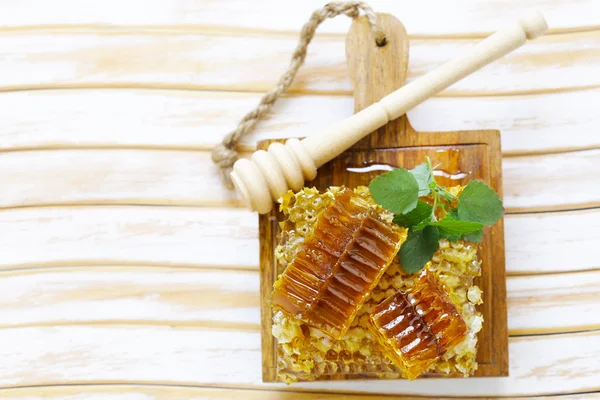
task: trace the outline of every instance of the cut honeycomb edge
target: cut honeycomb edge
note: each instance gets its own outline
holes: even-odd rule
[[[277,381],[288,382],[334,379],[342,374],[346,377],[384,379],[407,378],[384,353],[369,332],[367,313],[384,298],[411,285],[414,278],[404,273],[396,261],[387,270],[376,289],[369,296],[370,300],[362,307],[343,340],[336,341],[324,333],[280,312],[273,314],[272,333],[276,340],[277,366]],[[476,245],[462,241],[454,243],[442,239],[439,249],[425,268],[435,273],[446,288],[450,297],[470,329],[464,340],[452,348],[428,370],[425,374],[470,376],[477,368],[477,334],[482,329],[483,317],[475,307],[481,303],[481,289],[473,284],[473,279],[481,274],[481,263],[478,259]],[[332,187],[321,193],[315,188],[305,188],[295,193],[290,191],[283,196],[280,202],[280,209],[287,218],[280,223],[282,233],[280,242],[275,251],[279,275],[293,258],[303,239],[313,229],[316,217],[335,197],[343,187]],[[380,208],[372,199],[367,187],[359,187],[353,190],[368,201],[384,218],[393,219],[393,214]],[[461,187],[447,188],[453,194],[460,195]]]

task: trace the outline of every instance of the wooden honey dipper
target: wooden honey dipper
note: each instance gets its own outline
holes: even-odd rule
[[[527,40],[532,40],[546,33],[548,29],[547,23],[540,13],[533,13],[502,29],[477,44],[469,53],[444,64],[432,72],[396,90],[370,106],[314,135],[302,140],[288,139],[285,144],[272,142],[267,151],[258,150],[248,159],[239,159],[234,165],[230,176],[238,193],[250,210],[263,214],[268,213],[273,207],[274,202],[290,189],[297,191],[303,187],[305,180],[311,180],[316,177],[318,168],[342,153],[361,139],[393,120],[398,118],[428,98],[440,92],[463,78],[525,44]]]

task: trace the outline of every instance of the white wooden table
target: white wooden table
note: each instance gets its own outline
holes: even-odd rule
[[[257,216],[245,210],[235,196],[221,185],[209,152],[272,85],[286,67],[302,24],[324,1],[110,0],[5,0],[0,2],[0,225],[0,398],[22,399],[343,399],[347,393],[362,393],[355,399],[376,399],[380,393],[429,396],[485,396],[575,398],[600,398],[600,123],[600,0],[541,0],[528,2],[546,14],[551,33],[467,78],[409,113],[416,130],[501,129],[503,137],[511,377],[411,382],[326,382],[288,386],[261,383]],[[291,93],[242,145],[249,152],[259,138],[307,136],[353,113],[351,86],[345,67],[344,39],[350,20],[342,16],[321,26]],[[370,0],[375,11],[391,13],[403,21],[411,37],[409,81],[461,53],[529,6],[518,0],[430,0],[394,1]]]

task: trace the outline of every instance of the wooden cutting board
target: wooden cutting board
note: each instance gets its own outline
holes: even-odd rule
[[[496,130],[437,132],[415,132],[405,114],[369,135],[351,148],[319,169],[316,179],[305,184],[323,191],[330,186],[344,185],[352,188],[362,185],[367,186],[374,177],[394,167],[412,168],[421,163],[429,156],[434,165],[440,164],[435,178],[442,186],[463,185],[475,179],[485,182],[502,197],[502,181],[500,132]],[[394,16],[378,13],[378,21],[386,33],[387,43],[380,48],[376,45],[366,18],[362,17],[354,21],[347,36],[346,49],[348,67],[354,86],[355,113],[360,111],[403,85],[407,74],[409,39],[404,27]],[[479,367],[475,376],[508,376],[508,339],[506,297],[504,230],[503,219],[493,226],[485,229],[479,252],[482,262],[482,275],[476,282],[483,291],[483,305],[479,306],[484,318],[483,328],[479,335],[478,356]],[[276,342],[271,334],[272,313],[269,304],[270,294],[278,273],[274,255],[282,215],[276,210],[259,217],[261,280],[261,302],[263,382],[276,382]],[[258,142],[258,148],[266,150],[269,144],[275,141],[285,141],[276,139]],[[350,379],[342,374],[338,379]]]

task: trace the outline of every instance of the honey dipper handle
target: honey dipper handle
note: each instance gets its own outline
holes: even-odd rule
[[[469,53],[448,62],[439,67],[435,70],[387,95],[378,102],[317,134],[302,141],[314,160],[318,167],[332,159],[367,135],[390,121],[398,118],[428,98],[436,94],[488,64],[498,59],[521,46],[529,39],[533,39],[547,32],[547,24],[541,14],[535,13],[495,33],[472,48]]]
[[[372,132],[404,114],[428,98],[438,93],[477,70],[520,47],[528,40],[534,39],[544,34],[548,29],[546,21],[540,13],[534,13],[495,33],[478,44],[468,53],[444,64],[432,72],[391,93],[376,103],[304,140],[290,139],[285,144],[273,143],[267,151],[260,150],[254,153],[250,160],[242,159],[237,161],[231,174],[232,181],[249,208],[262,214],[269,212],[275,201],[290,188],[295,191],[299,190],[306,180],[314,179],[317,168],[334,158]]]

